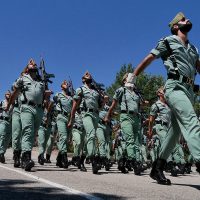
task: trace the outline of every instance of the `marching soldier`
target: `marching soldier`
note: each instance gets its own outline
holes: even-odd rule
[[[161,39],[158,44],[143,60],[136,68],[133,73],[129,75],[128,82],[133,83],[136,81],[136,77],[153,61],[157,58],[162,58],[168,74],[168,78],[165,85],[165,98],[167,103],[172,110],[171,123],[167,133],[167,136],[161,147],[159,158],[154,162],[150,176],[160,184],[170,185],[171,181],[165,177],[163,172],[166,162],[166,160],[177,142],[180,133],[182,133],[194,158],[198,172],[200,172],[200,148],[199,144],[200,140],[200,124],[193,107],[194,95],[193,89],[195,76],[197,71],[200,72],[200,64],[199,55],[196,48],[188,41],[188,34],[192,27],[192,23],[187,19],[183,13],[178,13],[175,17],[169,24],[172,35]]]
[[[99,169],[101,168],[101,163],[99,157],[95,156],[95,144],[96,130],[98,125],[99,117],[99,109],[102,105],[101,104],[101,96],[98,91],[94,88],[93,89],[92,80],[93,82],[92,77],[90,73],[86,72],[83,76],[82,78],[83,86],[82,86],[76,90],[76,94],[74,96],[73,106],[72,108],[71,117],[68,126],[71,127],[77,108],[80,107],[83,123],[84,128],[86,132],[86,138],[87,144],[86,142],[87,154],[88,158],[92,163],[92,169],[94,174],[97,174]]]
[[[104,120],[105,116],[106,116],[109,109],[108,102],[109,102],[109,98],[108,96],[104,96],[104,104],[103,108],[99,113],[99,118],[100,118],[96,132],[97,137],[99,146],[99,151],[100,159],[102,163],[105,167],[106,171],[108,171],[110,167],[110,145],[111,129],[110,124],[106,124]]]
[[[44,102],[44,112],[42,120],[42,122],[38,131],[38,151],[39,149],[38,163],[43,166],[46,161],[44,157],[44,155],[46,148],[48,140],[50,136],[51,130],[51,113],[53,105],[53,102],[50,101],[50,99]]]
[[[126,161],[127,162],[133,166],[135,175],[140,175],[141,173],[140,152],[140,148],[136,143],[136,138],[138,137],[139,129],[139,118],[138,116],[140,100],[139,96],[134,92],[134,84],[128,84],[127,86],[127,78],[128,74],[127,72],[124,76],[122,81],[124,86],[123,86],[116,90],[115,94],[114,95],[112,104],[105,119],[105,121],[109,121],[110,116],[119,101],[120,109],[121,109],[120,120],[121,127],[126,143],[127,157],[127,161],[123,158],[120,159],[118,165],[120,166],[118,167],[122,172],[123,173],[127,173],[126,165]]]
[[[5,163],[5,159],[4,155],[5,153],[11,138],[11,116],[12,108],[8,110],[6,110],[8,103],[10,99],[11,93],[12,92],[8,91],[5,94],[5,99],[1,102],[0,103],[1,110],[0,117],[0,161],[1,163]]]
[[[19,93],[22,93],[21,97],[22,102],[21,109],[21,114],[20,114],[22,126],[22,140],[21,145],[22,149],[21,166],[26,171],[30,171],[34,164],[33,160],[31,158],[31,153],[34,142],[35,133],[37,132],[41,123],[42,118],[43,114],[43,100],[51,95],[51,91],[46,90],[45,92],[45,87],[44,83],[40,81],[38,70],[37,66],[33,59],[31,59],[28,64],[26,68],[25,74],[16,81],[14,85],[14,90],[12,94],[11,98],[7,107],[8,110],[11,104],[13,104]]]
[[[62,92],[57,93],[53,98],[56,105],[56,109],[58,114],[56,120],[58,131],[59,140],[57,145],[58,145],[59,152],[57,157],[57,161],[56,165],[62,168],[68,168],[69,163],[68,165],[67,150],[67,141],[70,133],[70,129],[67,127],[70,117],[71,110],[72,108],[73,99],[69,94],[69,90],[68,92],[69,87],[67,82],[66,80],[62,82],[61,86]]]

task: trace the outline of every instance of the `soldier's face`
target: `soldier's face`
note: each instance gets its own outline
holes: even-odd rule
[[[179,29],[182,33],[186,33],[190,31],[192,28],[192,24],[189,19],[183,18],[181,18],[183,19],[179,21],[177,25]]]

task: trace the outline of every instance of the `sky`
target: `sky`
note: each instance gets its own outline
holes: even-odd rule
[[[200,49],[200,17],[199,13],[200,1],[196,0],[169,0],[165,1],[157,0],[142,0],[138,1],[134,0],[31,0],[0,0],[0,22],[1,26],[0,39],[0,98],[4,99],[4,94],[11,86],[28,62],[31,57],[39,64],[41,55],[44,58],[47,72],[56,74],[50,87],[55,93],[60,91],[60,85],[62,81],[71,77],[75,88],[79,87],[82,83],[81,78],[87,69],[96,81],[104,83],[107,88],[114,82],[116,74],[122,65],[132,63],[133,66],[137,66],[156,44],[160,38],[170,35],[170,31],[168,24],[178,12],[182,11],[193,23],[193,27],[189,36],[190,42]],[[156,60],[147,68],[145,72],[166,77],[166,72],[161,60]],[[200,78],[197,78],[197,83],[200,83]]]

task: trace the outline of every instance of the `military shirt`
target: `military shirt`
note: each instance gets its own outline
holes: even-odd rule
[[[193,80],[195,79],[196,67],[197,60],[199,60],[199,56],[197,48],[188,42],[187,48],[185,45],[184,45],[179,37],[175,35],[174,35],[166,37],[160,40],[155,48],[151,50],[151,53],[157,57],[155,58],[165,57],[169,54],[168,50],[164,41],[166,38],[168,42],[175,58],[178,70],[180,74],[188,77],[192,79]],[[164,64],[168,72],[174,72],[174,68],[171,56],[164,60]]]
[[[63,111],[69,113],[71,113],[72,106],[73,102],[73,98],[71,96],[67,96],[63,93],[65,92],[60,92],[55,95],[56,103],[55,101],[56,105],[56,110],[59,111]]]
[[[155,116],[155,121],[160,121],[164,122],[169,123],[171,119],[171,111],[167,104],[165,104],[159,100],[157,101],[151,106],[150,113],[151,116]]]
[[[103,108],[99,113],[99,118],[102,120],[105,118],[108,112],[109,108],[109,106],[105,104]]]
[[[75,114],[74,122],[74,126],[78,126],[76,127],[81,128],[83,129],[83,126],[82,115],[77,112]]]
[[[82,98],[81,105],[80,103],[80,108],[88,109],[92,109],[96,111],[98,111],[99,105],[99,101],[100,97],[98,92],[96,90],[88,88],[86,85],[83,85],[82,87],[77,89],[75,95],[74,94],[74,99],[77,100]],[[80,89],[82,88],[82,90]]]
[[[138,113],[139,109],[139,105],[140,101],[139,96],[133,91],[132,91],[125,87],[119,87],[121,88],[117,89],[113,97],[113,99],[117,100],[119,102],[121,110],[125,110],[126,111],[128,107],[128,111],[133,111],[137,113]]]
[[[13,108],[12,105],[8,111],[5,111],[6,108],[8,103],[6,99],[2,101],[1,104],[2,112],[0,116],[9,118],[11,116]]]
[[[20,89],[21,93],[22,93],[21,98],[22,101],[26,101],[26,98],[28,102],[32,102],[36,104],[41,104],[43,103],[43,99],[45,88],[45,87],[44,83],[36,80],[33,80],[29,74],[25,74],[18,79],[17,80],[14,85],[17,89]]]

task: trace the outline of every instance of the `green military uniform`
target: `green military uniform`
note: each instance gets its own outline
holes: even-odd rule
[[[186,48],[179,37],[175,35],[160,40],[156,48],[155,48],[150,52],[158,58],[161,57],[168,72],[168,79],[165,85],[165,98],[167,102],[172,111],[171,124],[167,134],[166,140],[163,142],[160,153],[160,158],[166,160],[173,149],[179,138],[180,133],[182,133],[194,158],[196,162],[200,162],[200,148],[199,144],[200,138],[200,124],[197,117],[193,107],[194,95],[192,83],[195,78],[196,70],[195,66],[199,57],[197,50],[189,41]],[[169,49],[171,49],[174,55],[169,56]],[[168,48],[166,44],[166,40],[170,47]]]
[[[15,84],[14,83],[15,88],[19,89],[22,94],[21,97],[21,101],[22,103],[21,108],[21,112],[22,134],[22,146],[21,144],[22,150],[22,168],[25,168],[25,170],[29,171],[34,165],[33,161],[31,161],[31,152],[34,142],[35,134],[38,130],[42,120],[43,112],[43,107],[42,107],[45,88],[45,87],[44,83],[37,80],[33,80],[29,74],[25,74],[17,80]]]
[[[46,149],[47,143],[49,139],[51,131],[51,122],[49,114],[47,111],[46,107],[44,110],[42,121],[38,131],[38,148],[39,152],[38,161],[39,164],[43,165],[45,161],[44,156],[45,151]]]
[[[160,146],[160,139],[158,135],[153,135],[151,142],[150,150],[150,154],[152,162],[153,162],[158,158]]]
[[[74,96],[74,100],[78,100],[81,99],[81,102],[80,107],[83,123],[84,129],[86,133],[86,141],[87,157],[91,159],[93,168],[93,173],[97,173],[99,168],[99,158],[95,157],[95,143],[96,131],[98,124],[99,118],[98,111],[100,104],[100,97],[99,93],[96,90],[89,88],[86,84],[76,90],[76,94]]]
[[[82,116],[83,124],[84,128],[86,132],[87,148],[87,156],[93,156],[95,151],[95,141],[96,131],[98,124],[99,118],[98,114],[99,104],[99,94],[96,90],[88,88],[86,85],[81,86],[83,87],[77,89],[76,91],[76,95],[74,97],[75,100],[82,98],[81,104],[80,107]]]
[[[139,146],[137,141],[136,140],[138,139],[139,119],[138,115],[139,107],[140,100],[138,95],[133,91],[132,91],[126,87],[119,87],[121,88],[117,89],[113,97],[113,99],[117,100],[119,102],[121,111],[120,117],[120,121],[121,127],[123,134],[124,139],[125,137],[126,144],[126,148],[128,161],[130,161],[135,164],[134,165],[134,170],[135,174],[140,174],[139,170],[140,166],[140,146]]]
[[[116,133],[115,140],[114,138],[113,142],[115,153],[115,160],[118,161],[123,157],[123,154],[125,154],[126,148],[126,143],[123,137],[123,135],[121,129],[119,129]]]
[[[82,116],[80,110],[81,109],[78,109],[75,114],[75,116],[72,131],[72,138],[73,142],[74,152],[72,159],[72,164],[76,166],[82,171],[87,171],[84,165],[84,161],[86,156],[85,154],[86,152],[84,151],[86,139],[85,137],[86,135],[83,124]]]
[[[22,132],[22,127],[20,113],[21,102],[20,98],[21,98],[19,95],[18,97],[15,101],[13,110],[12,119],[12,145],[14,157],[14,167],[19,167],[20,165],[21,146]]]
[[[82,117],[81,113],[78,110],[75,115],[75,116],[72,132],[72,137],[74,149],[74,153],[73,155],[74,157],[81,156],[82,151],[83,151],[85,140],[85,132],[83,124]]]
[[[57,132],[57,128],[56,119],[55,110],[54,110],[51,117],[52,117],[51,124],[51,131],[50,136],[47,142],[46,153],[46,161],[47,163],[51,163],[50,159],[53,148],[55,137]]]
[[[98,141],[98,147],[100,158],[102,162],[103,165],[105,165],[105,169],[108,170],[109,170],[110,166],[110,161],[109,163],[110,155],[110,145],[111,133],[111,129],[110,124],[105,124],[104,119],[106,116],[108,112],[109,108],[109,106],[105,104],[103,108],[99,113],[99,120],[100,118],[98,125],[98,129],[97,127],[96,133]]]
[[[70,129],[67,126],[70,116],[70,114],[72,107],[73,100],[71,96],[67,96],[63,91],[58,93],[54,96],[54,100],[56,104],[56,109],[58,113],[56,121],[57,125],[58,131],[59,140],[57,144],[58,146],[59,153],[57,159],[57,165],[60,167],[68,168],[67,149],[67,141],[70,133]],[[61,164],[60,161],[60,157],[61,159]]]
[[[8,100],[3,100],[1,103],[2,114],[1,112],[0,117],[0,162],[4,163],[5,161],[4,155],[5,153],[11,138],[11,115],[12,109],[8,110],[10,111],[5,111],[8,102],[6,101]]]

